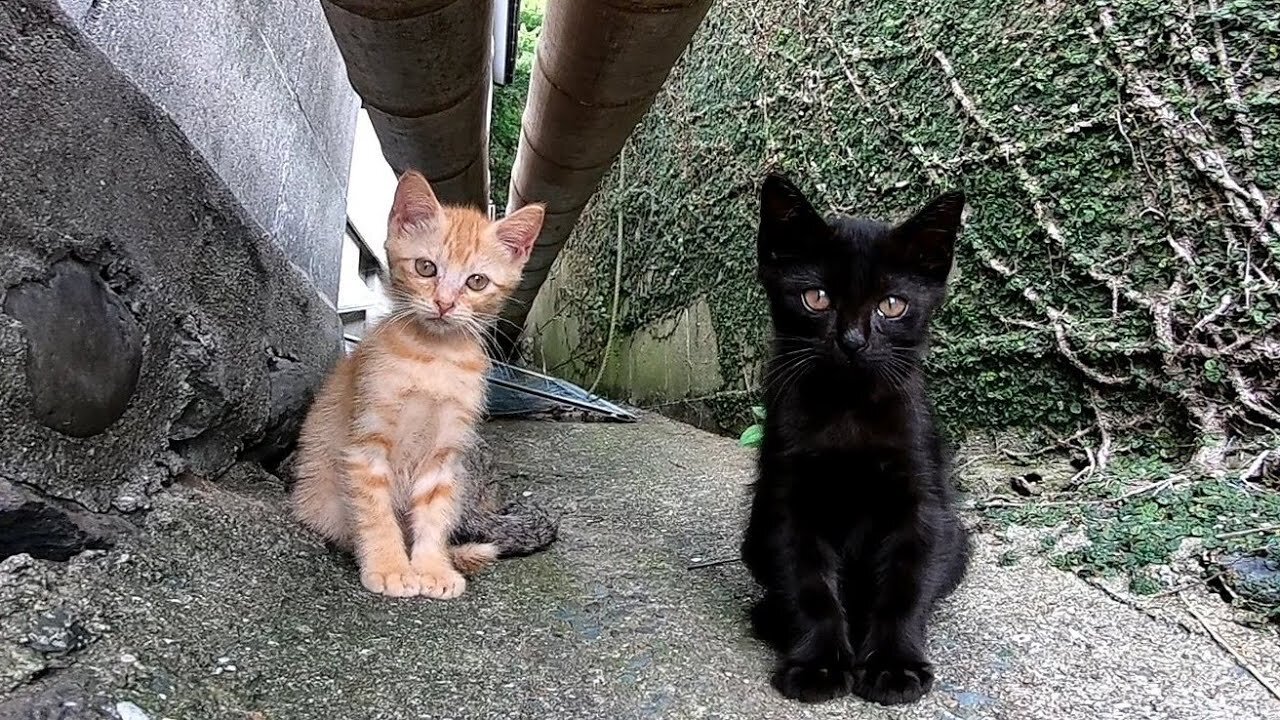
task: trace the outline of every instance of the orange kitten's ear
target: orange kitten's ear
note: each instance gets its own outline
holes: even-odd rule
[[[400,177],[394,198],[389,220],[392,228],[403,229],[410,226],[428,224],[440,215],[441,206],[425,177],[419,171],[409,170]]]
[[[524,207],[498,222],[495,230],[497,236],[510,251],[515,260],[523,261],[527,259],[541,230],[545,216],[544,206],[540,204],[532,204]]]

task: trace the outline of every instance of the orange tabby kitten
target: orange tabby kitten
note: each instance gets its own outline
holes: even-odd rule
[[[458,597],[467,583],[459,570],[475,570],[502,553],[493,543],[472,543],[450,547],[449,540],[475,491],[467,489],[463,458],[477,440],[475,429],[484,409],[488,357],[481,337],[517,283],[544,220],[544,207],[532,204],[495,223],[470,208],[441,206],[422,174],[410,170],[400,178],[390,216],[386,246],[393,311],[365,337],[353,353],[342,359],[319,393],[305,421],[300,438],[294,501],[299,519],[325,537],[354,551],[363,585],[372,592],[399,597],[419,595],[442,599]]]

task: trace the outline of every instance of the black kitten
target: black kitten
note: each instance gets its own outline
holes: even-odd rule
[[[759,276],[768,294],[776,341],[765,384],[766,423],[749,525],[742,548],[743,560],[766,593],[751,615],[757,634],[781,654],[772,684],[787,697],[814,703],[851,692],[881,704],[915,702],[929,690],[934,676],[926,656],[927,624],[935,603],[956,588],[966,572],[970,540],[955,511],[945,458],[928,403],[921,366],[931,316],[942,300],[965,197],[960,192],[945,193],[898,227],[861,219],[823,219],[796,188],[782,176],[771,175],[764,181],[758,247]]]

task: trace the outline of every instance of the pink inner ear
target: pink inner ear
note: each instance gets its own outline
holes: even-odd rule
[[[541,230],[546,212],[541,204],[527,205],[497,223],[496,230],[497,236],[508,248],[516,260],[524,260],[528,258]]]
[[[429,223],[439,215],[441,207],[427,180],[419,172],[410,170],[404,173],[399,180],[390,214],[390,224],[394,227],[404,228],[409,226]]]

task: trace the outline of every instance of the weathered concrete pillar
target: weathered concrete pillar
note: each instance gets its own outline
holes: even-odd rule
[[[425,173],[441,201],[488,208],[488,116],[491,75],[491,2],[484,0],[322,0],[324,10],[346,64],[351,83],[364,102],[388,163],[398,173],[411,168]]]
[[[339,320],[316,285],[241,201],[191,138],[200,125],[181,125],[109,58],[56,0],[3,0],[0,4],[0,89],[0,253],[0,559],[17,553],[62,560],[83,549],[109,545],[116,525],[107,514],[139,512],[176,475],[216,478],[239,460],[279,461],[286,455],[309,399],[340,350]],[[178,108],[177,94],[164,97]]]
[[[571,233],[583,209],[640,119],[649,109],[666,78],[708,10],[712,0],[554,0],[548,4],[522,125],[522,133],[512,174],[508,213],[530,202],[547,203],[548,219],[526,268],[524,281],[505,311],[506,318],[520,327],[558,252]]]
[[[346,70],[317,0],[273,0],[269,3],[217,0],[191,3],[162,0],[57,0],[81,31],[178,126],[287,257],[308,275],[330,304],[336,302],[351,150],[359,101],[346,80]]]

